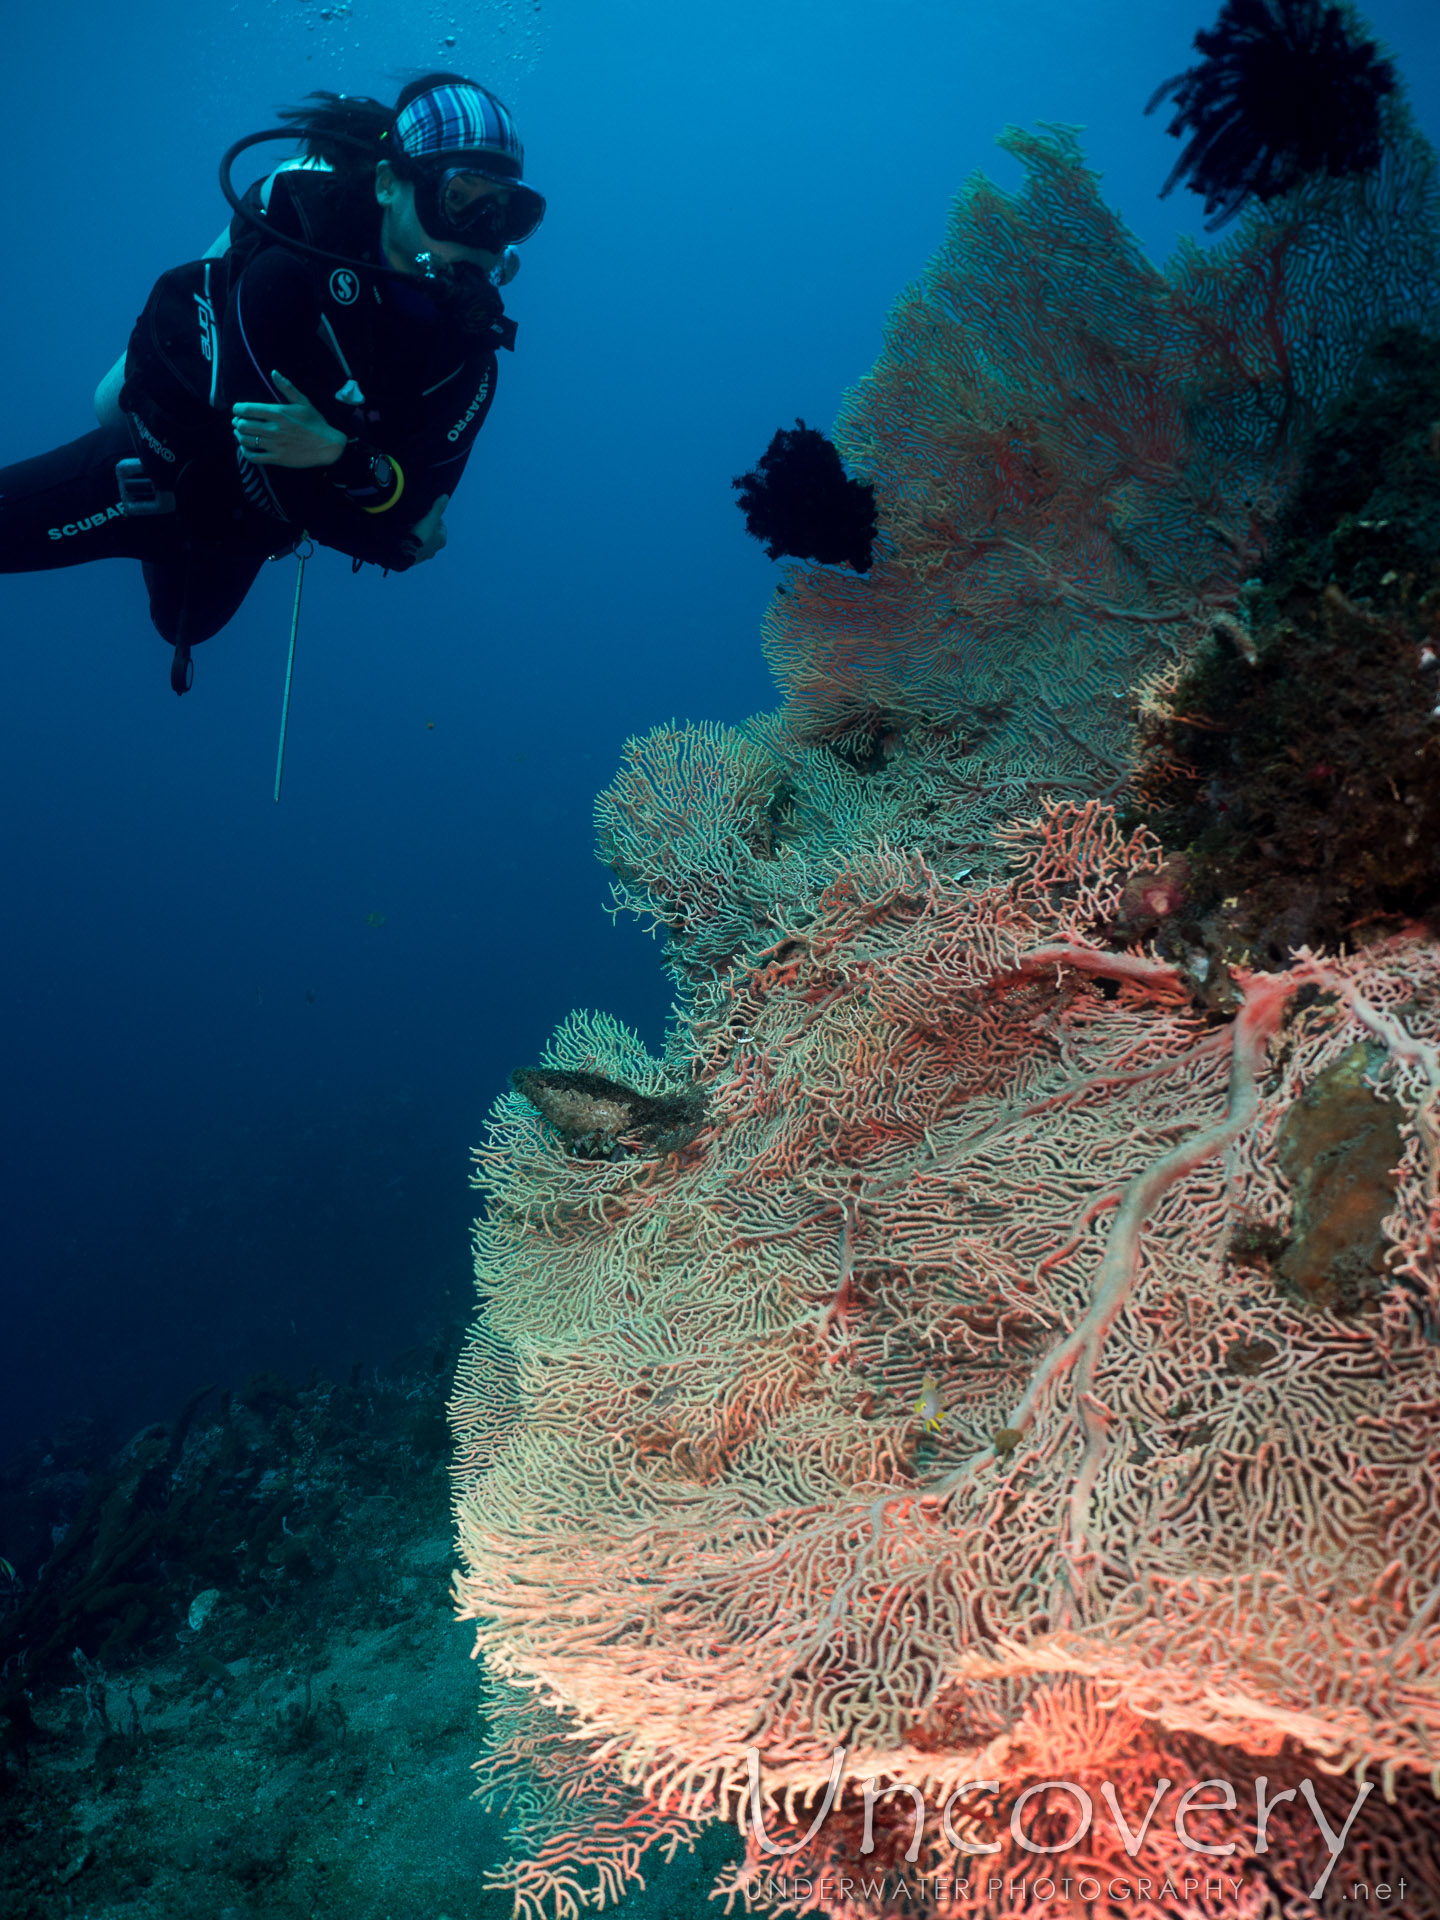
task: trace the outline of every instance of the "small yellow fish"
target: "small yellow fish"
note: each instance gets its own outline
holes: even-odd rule
[[[938,1383],[932,1374],[923,1379],[921,1394],[915,1405],[915,1411],[918,1417],[923,1420],[928,1430],[933,1432],[938,1431],[945,1417],[945,1413]]]

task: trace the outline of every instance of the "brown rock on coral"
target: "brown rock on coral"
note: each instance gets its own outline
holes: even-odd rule
[[[1385,1272],[1383,1222],[1393,1208],[1404,1147],[1394,1107],[1365,1084],[1366,1076],[1383,1064],[1383,1051],[1358,1043],[1310,1084],[1288,1113],[1277,1140],[1277,1161],[1294,1191],[1294,1236],[1276,1269],[1301,1297],[1315,1304],[1351,1311],[1380,1292]]]

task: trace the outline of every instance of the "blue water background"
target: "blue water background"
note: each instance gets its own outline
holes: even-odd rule
[[[550,214],[508,299],[521,331],[436,563],[390,580],[325,553],[308,570],[284,801],[270,795],[294,562],[268,567],[237,620],[198,653],[195,691],[177,702],[130,562],[0,581],[3,686],[4,1264],[0,1449],[69,1414],[97,1414],[125,1432],[206,1383],[381,1363],[465,1313],[469,1297],[467,1156],[496,1094],[572,1006],[604,1007],[659,1045],[669,1000],[658,946],[630,924],[611,926],[589,818],[626,735],[675,716],[736,721],[772,703],[757,628],[778,572],[746,535],[728,483],[796,416],[828,428],[843,392],[875,359],[887,308],[938,243],[952,195],[975,168],[1013,186],[1019,169],[991,143],[1005,123],[1080,122],[1107,194],[1156,258],[1199,224],[1193,195],[1156,198],[1176,148],[1142,106],[1157,83],[1185,67],[1212,0],[894,0],[869,8],[844,0],[545,0],[460,8],[365,0],[325,17],[317,0],[151,1],[138,10],[86,1],[6,17],[7,183],[0,335],[0,459],[21,458],[90,430],[91,394],[161,269],[202,252],[225,220],[214,167],[222,147],[316,85],[390,97],[415,70],[450,65],[492,84],[515,107]],[[1432,0],[1377,0],[1368,16],[1399,60],[1423,127],[1440,137],[1440,14]]]

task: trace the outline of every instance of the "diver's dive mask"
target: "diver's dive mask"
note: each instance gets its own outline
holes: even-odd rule
[[[472,167],[409,162],[403,172],[413,183],[416,212],[423,230],[432,238],[498,253],[531,237],[543,219],[546,208],[545,198],[528,186],[499,180]]]

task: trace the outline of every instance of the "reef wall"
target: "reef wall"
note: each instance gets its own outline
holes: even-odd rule
[[[491,1733],[480,1784],[511,1807],[517,1913],[563,1917],[624,1890],[651,1845],[676,1848],[753,1797],[766,1822],[728,1884],[748,1904],[872,1915],[904,1871],[913,1911],[983,1916],[1054,1909],[1036,1869],[1154,1889],[1081,1897],[1089,1913],[1257,1915],[1339,1910],[1353,1881],[1440,1885],[1440,1269],[1440,958],[1424,876],[1341,938],[1283,943],[1243,861],[1228,893],[1224,850],[1162,840],[1196,735],[1227,723],[1174,704],[1206,647],[1257,670],[1253,619],[1318,432],[1353,398],[1382,329],[1440,334],[1435,162],[1393,100],[1377,174],[1312,180],[1248,216],[1231,242],[1154,269],[1102,203],[1069,133],[1006,136],[1028,171],[1019,194],[972,182],[924,279],[898,302],[879,363],[846,400],[835,438],[881,508],[871,574],[797,567],[777,592],[764,637],[786,704],[742,729],[665,727],[631,743],[596,820],[619,900],[665,928],[679,998],[663,1060],[604,1015],[572,1015],[525,1086],[500,1102],[479,1160],[481,1313],[455,1389],[460,1598],[488,1672]],[[1414,665],[1347,575],[1347,648],[1387,635],[1371,748],[1384,758],[1398,711],[1424,751],[1440,722],[1423,642],[1440,555],[1420,541],[1404,608]],[[847,1772],[819,1820],[838,1748]]]

